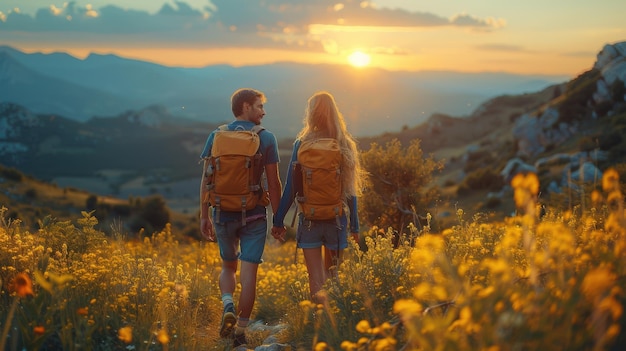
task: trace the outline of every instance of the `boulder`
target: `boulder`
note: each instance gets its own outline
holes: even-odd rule
[[[509,185],[514,176],[520,173],[527,173],[531,172],[533,173],[537,173],[537,169],[533,166],[526,163],[521,159],[516,157],[508,161],[506,165],[501,172],[501,176],[502,176],[505,183]]]
[[[518,147],[518,155],[532,157],[546,150],[546,146],[555,145],[564,142],[576,132],[576,127],[563,123],[557,124],[559,118],[559,114],[557,110],[553,108],[547,108],[540,116],[522,115],[516,122],[513,128],[512,132]]]
[[[592,182],[600,182],[602,178],[603,173],[593,163],[589,162],[584,162],[581,166],[570,168],[571,167],[566,167],[563,172],[563,176],[562,183],[564,186],[571,185],[569,182],[575,183],[579,183],[583,182],[587,183]]]

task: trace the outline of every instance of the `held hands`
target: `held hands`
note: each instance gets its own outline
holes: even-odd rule
[[[285,242],[286,228],[285,226],[279,227],[281,226],[273,226],[271,230],[271,233],[273,237],[281,242]]]
[[[216,238],[215,237],[215,233],[213,224],[211,220],[207,218],[201,218],[200,223],[201,221],[201,227],[200,229],[202,237],[209,241],[210,241],[214,242]]]

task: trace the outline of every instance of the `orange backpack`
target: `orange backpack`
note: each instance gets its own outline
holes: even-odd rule
[[[296,192],[296,200],[305,218],[311,220],[322,220],[335,219],[342,215],[344,210],[342,198],[341,173],[342,157],[339,146],[336,140],[331,138],[321,138],[316,140],[302,141],[298,151],[294,174],[294,188]]]
[[[260,143],[259,133],[265,128],[257,125],[250,130],[229,130],[227,125],[221,125],[215,133],[210,157],[206,158],[203,177],[207,192],[204,202],[209,203],[216,209],[216,220],[219,221],[220,211],[242,212],[242,225],[246,222],[246,211],[252,209],[258,205],[269,205],[269,196],[262,186],[261,178],[263,171],[263,166],[261,162],[262,156],[259,151]]]

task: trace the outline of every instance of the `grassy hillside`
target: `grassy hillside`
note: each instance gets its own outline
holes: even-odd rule
[[[7,207],[6,220],[11,221],[19,220],[25,228],[34,232],[41,228],[44,223],[51,220],[58,221],[69,221],[82,217],[81,212],[93,212],[94,218],[98,219],[98,223],[95,228],[109,234],[116,232],[124,232],[132,236],[137,235],[140,228],[144,228],[147,235],[163,229],[166,223],[170,223],[179,235],[180,240],[185,241],[199,237],[198,229],[199,223],[196,216],[180,213],[169,209],[160,195],[156,195],[143,198],[120,199],[115,197],[97,195],[80,189],[69,187],[62,188],[56,185],[33,178],[13,168],[7,168],[0,165],[0,205]]]

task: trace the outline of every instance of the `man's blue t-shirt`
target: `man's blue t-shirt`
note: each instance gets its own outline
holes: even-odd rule
[[[270,164],[280,163],[277,142],[275,135],[269,131],[265,129],[259,133],[260,141],[261,164],[264,166]],[[228,130],[251,130],[255,125],[253,122],[236,120],[228,124]],[[220,211],[219,223],[223,223],[237,220],[241,220],[241,212]],[[200,157],[203,158],[210,156],[215,133],[214,130],[208,137]],[[245,212],[247,217],[255,217],[266,214],[266,208],[259,205],[253,209]],[[215,218],[215,211],[212,209],[214,220]]]

